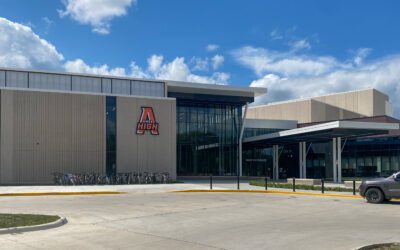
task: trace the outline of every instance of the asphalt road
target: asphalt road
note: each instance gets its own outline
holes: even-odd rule
[[[377,205],[368,204],[363,199],[307,196],[280,194],[240,193],[148,193],[138,192],[129,194],[115,195],[49,196],[21,197],[0,197],[0,213],[29,213],[56,214],[67,217],[68,224],[55,229],[12,235],[0,235],[0,249],[155,249],[352,249],[367,244],[400,241],[400,201]]]

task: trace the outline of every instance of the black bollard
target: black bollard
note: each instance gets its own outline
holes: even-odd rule
[[[293,186],[292,184],[293,188],[293,192],[295,192],[295,178],[293,176]]]
[[[212,190],[212,173],[210,176],[210,190]]]
[[[268,179],[266,175],[265,180],[265,190],[269,189],[268,188]]]
[[[238,174],[237,179],[237,190],[241,189],[240,188],[240,177]]]
[[[356,181],[357,180],[353,179],[353,195],[356,195]]]
[[[322,178],[321,181],[321,192],[324,193],[324,178]]]

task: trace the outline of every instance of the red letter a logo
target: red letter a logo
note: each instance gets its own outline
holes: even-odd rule
[[[153,111],[152,107],[141,107],[142,111],[141,115],[140,120],[137,124],[136,133],[139,134],[144,134],[145,130],[150,130],[152,135],[157,135],[159,134],[158,127],[159,129],[159,125],[156,121]]]

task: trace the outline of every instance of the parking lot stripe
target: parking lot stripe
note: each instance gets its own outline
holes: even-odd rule
[[[93,191],[89,192],[52,192],[32,193],[0,193],[0,196],[42,196],[61,195],[92,195],[111,194],[126,194],[127,192],[107,191]]]
[[[282,194],[301,195],[323,196],[330,197],[334,197],[353,198],[364,198],[361,196],[333,194],[325,194],[327,193],[322,194],[318,193],[298,192],[283,191],[263,190],[226,190],[220,189],[222,190],[217,190],[213,189],[215,190],[189,190],[171,191],[174,192],[229,192],[248,193],[269,193]]]

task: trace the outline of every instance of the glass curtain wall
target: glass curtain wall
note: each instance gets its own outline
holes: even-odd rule
[[[116,97],[108,96],[106,98],[106,171],[107,175],[115,175],[116,173]]]
[[[270,147],[248,147],[243,150],[243,161],[242,165],[243,169],[242,172],[243,176],[267,176],[273,179],[273,149]]]
[[[342,152],[342,177],[384,177],[389,176],[395,172],[400,170],[399,161],[400,163],[400,137],[384,137],[378,138],[359,139],[347,141]]]
[[[247,146],[243,152],[243,164],[242,162],[244,176],[265,176],[273,178],[273,151],[272,147],[266,146]],[[279,146],[279,179],[284,179],[294,177],[298,177],[299,175],[298,160],[299,162],[298,153],[298,144],[290,144],[283,146]]]
[[[185,176],[197,176],[213,174],[214,175],[237,175],[238,140],[241,123],[242,111],[242,106],[236,105],[199,103],[177,103],[177,153],[178,175]]]

